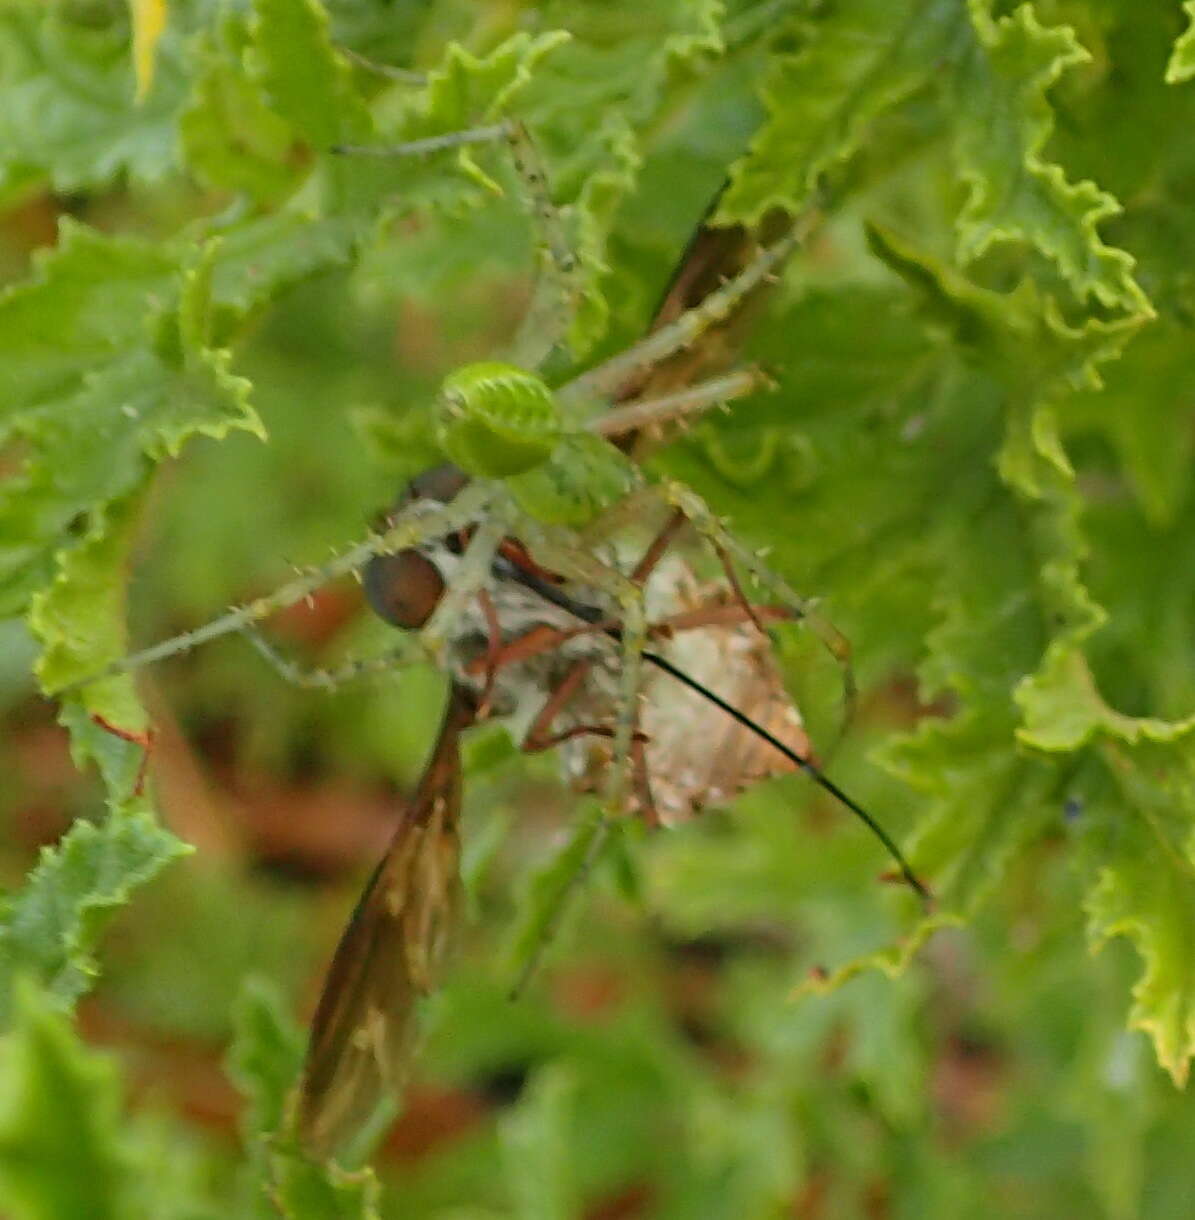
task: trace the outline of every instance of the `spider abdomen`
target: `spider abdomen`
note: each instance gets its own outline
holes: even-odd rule
[[[561,414],[552,392],[540,378],[513,365],[497,362],[480,362],[465,366],[445,379],[440,390],[437,413],[437,440],[445,452],[460,468],[474,475],[489,478],[503,478],[528,471],[548,459],[561,436]]]

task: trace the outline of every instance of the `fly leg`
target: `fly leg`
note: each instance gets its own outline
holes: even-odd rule
[[[589,658],[579,658],[572,666],[546,701],[527,732],[520,749],[528,753],[542,752],[582,736],[594,736],[609,739],[615,738],[615,730],[608,725],[580,724],[552,733],[552,726],[558,716],[581,688],[594,663]],[[632,783],[638,809],[646,825],[653,830],[660,826],[660,818],[651,792],[645,748],[648,738],[636,730],[631,745]]]

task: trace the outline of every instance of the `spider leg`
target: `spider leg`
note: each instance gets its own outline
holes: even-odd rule
[[[307,669],[300,666],[275,647],[253,623],[241,628],[242,633],[258,653],[290,684],[305,689],[319,689],[331,692],[362,678],[390,673],[407,661],[415,659],[412,649],[406,644],[379,656],[348,659],[334,669]]]
[[[524,752],[531,753],[541,752],[582,736],[592,735],[609,739],[614,736],[614,730],[607,726],[595,724],[580,724],[552,733],[551,727],[555,719],[580,689],[592,666],[592,660],[580,657],[572,666],[546,701],[528,730],[521,747]],[[631,745],[636,774],[634,778],[641,812],[649,826],[659,826],[659,817],[652,800],[646,774],[645,735],[637,731]]]
[[[685,525],[684,515],[675,509],[665,524],[655,537],[633,570],[631,579],[640,584],[646,581],[658,564],[678,533]]]
[[[527,519],[520,535],[529,539],[536,560],[562,576],[603,593],[619,606],[621,628],[619,634],[620,668],[620,688],[616,716],[613,754],[607,800],[610,810],[619,811],[624,805],[629,781],[628,768],[631,744],[636,725],[643,651],[646,645],[648,632],[643,589],[635,581],[576,547],[563,542],[555,532]]]
[[[98,680],[124,673],[190,650],[215,638],[244,629],[303,599],[332,580],[357,570],[373,556],[415,547],[471,524],[483,514],[493,495],[492,488],[478,482],[463,491],[449,503],[430,510],[425,504],[415,504],[399,513],[383,532],[373,534],[326,564],[311,568],[273,592],[236,608],[202,626],[126,656],[51,693],[58,697],[74,692]]]
[[[513,360],[522,367],[537,368],[564,340],[581,294],[580,263],[573,251],[560,212],[552,198],[544,162],[526,126],[519,120],[506,120],[499,123],[393,144],[335,146],[331,151],[339,154],[387,158],[421,156],[476,144],[506,141],[510,147],[512,164],[521,183],[536,230],[540,274],[530,306],[515,338]]]
[[[491,143],[509,136],[510,122],[502,122],[476,128],[460,130],[403,142],[366,145],[344,144],[333,145],[328,151],[338,155],[384,158],[398,158],[429,155],[438,152],[480,143]]]
[[[732,592],[736,600],[760,634],[766,634],[765,629],[756,612],[743,590],[730,556],[722,542],[711,538],[710,543],[717,556]]]
[[[521,323],[514,345],[514,362],[528,368],[538,368],[555,349],[565,342],[582,293],[581,264],[573,249],[560,211],[552,199],[547,173],[537,146],[524,124],[516,121],[509,124],[507,135],[510,145],[513,165],[523,185],[537,231],[539,274],[531,305]]]
[[[570,670],[538,714],[526,736],[533,748],[542,748],[587,732],[613,739],[608,797],[594,824],[581,827],[578,834],[588,838],[581,860],[558,892],[540,933],[520,969],[511,994],[517,997],[533,973],[547,943],[552,937],[572,893],[588,874],[603,850],[611,822],[611,814],[623,811],[629,774],[646,825],[658,825],[659,815],[651,789],[646,756],[646,737],[636,729],[639,697],[639,665],[646,638],[650,630],[646,622],[641,585],[656,564],[684,520],[674,513],[648,548],[629,578],[599,563],[586,551],[579,552],[543,538],[541,560],[559,573],[593,587],[610,591],[628,611],[621,626],[623,649],[623,684],[615,726],[583,725],[552,737],[547,732],[557,713],[578,690],[593,662],[582,657]],[[628,618],[635,626],[636,639],[627,650]],[[583,630],[605,630],[604,624],[588,624]],[[628,655],[633,656],[633,668],[628,666]]]
[[[778,270],[797,246],[808,236],[820,219],[817,210],[810,208],[783,238],[766,247],[737,275],[694,307],[624,351],[567,383],[556,392],[562,403],[578,403],[593,398],[611,397],[632,377],[691,345],[708,329],[725,319],[754,288]]]
[[[441,663],[446,643],[470,600],[482,590],[491,573],[494,558],[507,530],[505,514],[496,507],[491,515],[477,526],[431,617],[419,632],[420,645],[437,663]]]
[[[850,642],[817,608],[816,602],[800,596],[756,554],[738,540],[694,491],[676,481],[666,481],[657,485],[666,502],[680,510],[701,536],[705,538],[730,573],[735,563],[742,566],[760,586],[765,588],[784,606],[788,608],[793,618],[802,622],[815,634],[842,671],[844,714],[840,737],[853,720],[857,693]]]
[[[396,67],[373,60],[347,47],[342,45],[337,47],[338,52],[352,63],[364,70],[397,82],[415,87],[425,87],[427,83],[426,73]]]
[[[764,605],[746,606],[736,603],[731,605],[712,605],[681,612],[651,623],[649,634],[667,637],[681,632],[711,627],[726,627],[739,625],[749,621],[763,630],[766,622],[793,621],[794,614],[785,607]]]
[[[774,388],[774,381],[761,367],[752,365],[720,376],[701,381],[673,393],[653,398],[635,399],[611,408],[590,420],[587,425],[590,430],[608,438],[620,436],[654,425],[674,420],[686,421],[689,417],[763,390]]]

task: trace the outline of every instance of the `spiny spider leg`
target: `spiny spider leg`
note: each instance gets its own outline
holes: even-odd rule
[[[551,197],[545,165],[526,126],[519,120],[506,120],[500,123],[389,145],[334,145],[332,153],[387,158],[420,156],[476,144],[506,141],[510,148],[513,167],[524,188],[540,238],[538,246],[542,272],[531,305],[523,319],[514,346],[514,363],[530,368],[538,367],[565,337],[580,294],[579,262],[568,239],[559,211]]]
[[[683,514],[675,509],[653,539],[632,571],[631,579],[640,584],[644,583],[656,568],[662,559],[668,548],[685,525]]]
[[[464,668],[469,674],[484,674],[488,680],[501,669],[559,649],[564,643],[582,636],[602,634],[617,639],[621,626],[612,619],[598,619],[574,628],[559,628],[540,624],[468,663]],[[736,626],[749,621],[755,623],[793,621],[794,614],[785,607],[773,606],[744,607],[736,604],[707,606],[684,611],[649,623],[647,629],[649,641],[659,638],[669,639],[678,633],[710,627]]]
[[[536,145],[525,125],[517,121],[511,123],[508,135],[514,168],[522,182],[541,236],[538,245],[542,274],[515,341],[515,363],[537,368],[566,338],[570,320],[576,312],[581,292],[579,261],[571,245],[559,211],[552,199],[545,167]]]
[[[636,729],[638,701],[638,677],[631,691],[629,713],[629,739],[623,753],[619,752],[620,737],[625,726],[620,718],[612,732],[608,726],[587,725],[553,736],[548,734],[551,725],[564,706],[575,696],[592,667],[592,660],[580,659],[570,670],[545,702],[525,737],[524,749],[544,748],[585,732],[614,737],[611,764],[612,777],[629,765],[644,819],[653,828],[660,822],[651,788],[646,753],[646,740]],[[584,827],[582,831],[593,834],[584,857],[557,894],[552,909],[548,912],[540,934],[522,966],[510,993],[512,1000],[519,996],[534,972],[547,945],[551,940],[572,894],[587,876],[603,847],[610,824],[610,809],[609,805],[600,811],[595,825]],[[639,592],[642,607],[642,586],[660,561],[684,520],[678,511],[672,514],[650,543],[629,577],[620,578],[623,585]],[[619,706],[620,716],[627,708],[627,694],[625,684]],[[609,630],[601,623],[592,623],[591,628]],[[621,799],[614,808],[615,814],[621,810]],[[644,623],[644,636],[650,630]]]
[[[511,125],[509,121],[466,129],[394,144],[360,145],[339,144],[331,146],[329,150],[332,154],[384,158],[397,158],[426,155],[479,143],[488,143],[509,137]]]
[[[679,420],[683,424],[689,417],[760,391],[774,388],[775,383],[765,371],[757,366],[750,366],[700,382],[674,393],[653,398],[632,400],[607,410],[602,414],[588,421],[586,428],[609,439],[652,425]]]
[[[738,604],[761,635],[766,635],[766,629],[745,594],[740,582],[732,560],[723,543],[719,539],[709,538],[708,541],[715,552],[733,594]]]
[[[341,45],[336,48],[340,55],[362,69],[398,83],[418,87],[425,87],[429,81],[426,74],[415,70],[399,68],[379,62],[363,55],[350,48]]]
[[[420,643],[428,655],[440,662],[447,642],[469,601],[481,591],[490,576],[498,548],[508,530],[507,515],[495,501],[488,518],[478,525],[429,620],[419,632]]]
[[[330,692],[364,677],[391,674],[404,663],[414,660],[417,654],[408,642],[379,656],[348,660],[334,669],[306,669],[298,665],[270,643],[256,626],[251,624],[243,627],[242,632],[258,653],[290,684],[307,689],[319,689]]]
[[[669,480],[652,486],[672,505],[680,510],[697,531],[706,538],[715,553],[737,562],[763,587],[767,589],[814,633],[842,669],[845,707],[842,734],[853,718],[857,691],[849,641],[816,607],[816,603],[799,595],[754,552],[735,537],[697,494],[685,485]]]
[[[331,152],[376,157],[419,156],[480,143],[491,143],[505,139],[511,147],[513,165],[526,190],[532,213],[543,236],[540,245],[541,262],[555,273],[542,281],[555,291],[538,291],[522,323],[516,343],[516,363],[535,368],[563,339],[579,293],[578,275],[580,268],[549,190],[544,163],[526,126],[516,119],[498,123],[390,145],[336,145]],[[566,384],[557,392],[563,404],[616,395],[630,378],[694,343],[704,331],[724,320],[756,286],[776,272],[821,219],[813,208],[796,221],[788,234],[763,250],[737,275],[703,301],[620,354]],[[729,401],[765,387],[771,380],[759,370],[741,370],[657,399],[623,405],[592,425],[600,434],[610,436]]]
[[[617,603],[620,613],[620,692],[615,724],[614,755],[607,797],[611,811],[623,808],[629,778],[626,770],[637,714],[642,654],[647,642],[647,625],[643,590],[627,576],[587,554],[559,541],[539,523],[527,519],[520,536],[526,538],[537,562],[567,578],[602,592]]]
[[[696,341],[703,332],[726,318],[757,285],[778,271],[793,251],[806,239],[820,219],[819,211],[811,208],[796,221],[787,235],[764,249],[737,275],[699,304],[685,312],[673,322],[653,332],[626,350],[565,384],[556,393],[565,405],[590,399],[615,396],[621,386],[641,371],[657,364]]]
[[[325,565],[317,566],[271,593],[234,609],[207,624],[131,654],[50,693],[58,697],[72,693],[96,681],[130,671],[192,649],[222,635],[238,632],[305,598],[330,581],[359,569],[371,557],[415,547],[469,525],[485,512],[494,490],[480,483],[465,488],[452,502],[429,509],[426,504],[416,504],[398,514],[385,531],[368,537]]]
[[[734,561],[741,563],[757,582],[769,590],[788,610],[786,617],[803,622],[818,638],[842,671],[844,714],[838,737],[842,737],[853,720],[857,691],[849,641],[817,608],[813,600],[802,597],[727,530],[699,496],[683,485],[673,482],[647,484],[634,491],[583,529],[581,534],[589,544],[594,543],[640,518],[648,507],[661,499],[672,506],[682,521],[688,520],[706,539],[722,566],[736,599],[762,632],[765,624],[752,611],[756,608],[744,591],[734,568]]]

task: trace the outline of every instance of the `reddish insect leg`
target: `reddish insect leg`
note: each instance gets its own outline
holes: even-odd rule
[[[756,614],[751,602],[747,599],[739,581],[731,558],[724,545],[718,540],[711,537],[709,541],[717,556],[736,600],[746,613],[751,622],[761,634],[766,634],[764,626]]]
[[[591,735],[611,739],[616,735],[614,729],[608,726],[588,724],[577,725],[555,733],[549,731],[556,718],[581,687],[592,665],[590,660],[583,658],[576,661],[546,701],[530,727],[521,748],[528,753],[540,752],[581,736]],[[646,762],[646,736],[636,731],[631,743],[631,763],[636,796],[640,811],[647,825],[653,829],[659,826],[659,817],[652,797]]]
[[[658,564],[677,534],[686,523],[684,515],[679,509],[675,509],[670,515],[667,521],[649,545],[633,571],[631,578],[635,583],[643,584]]]

